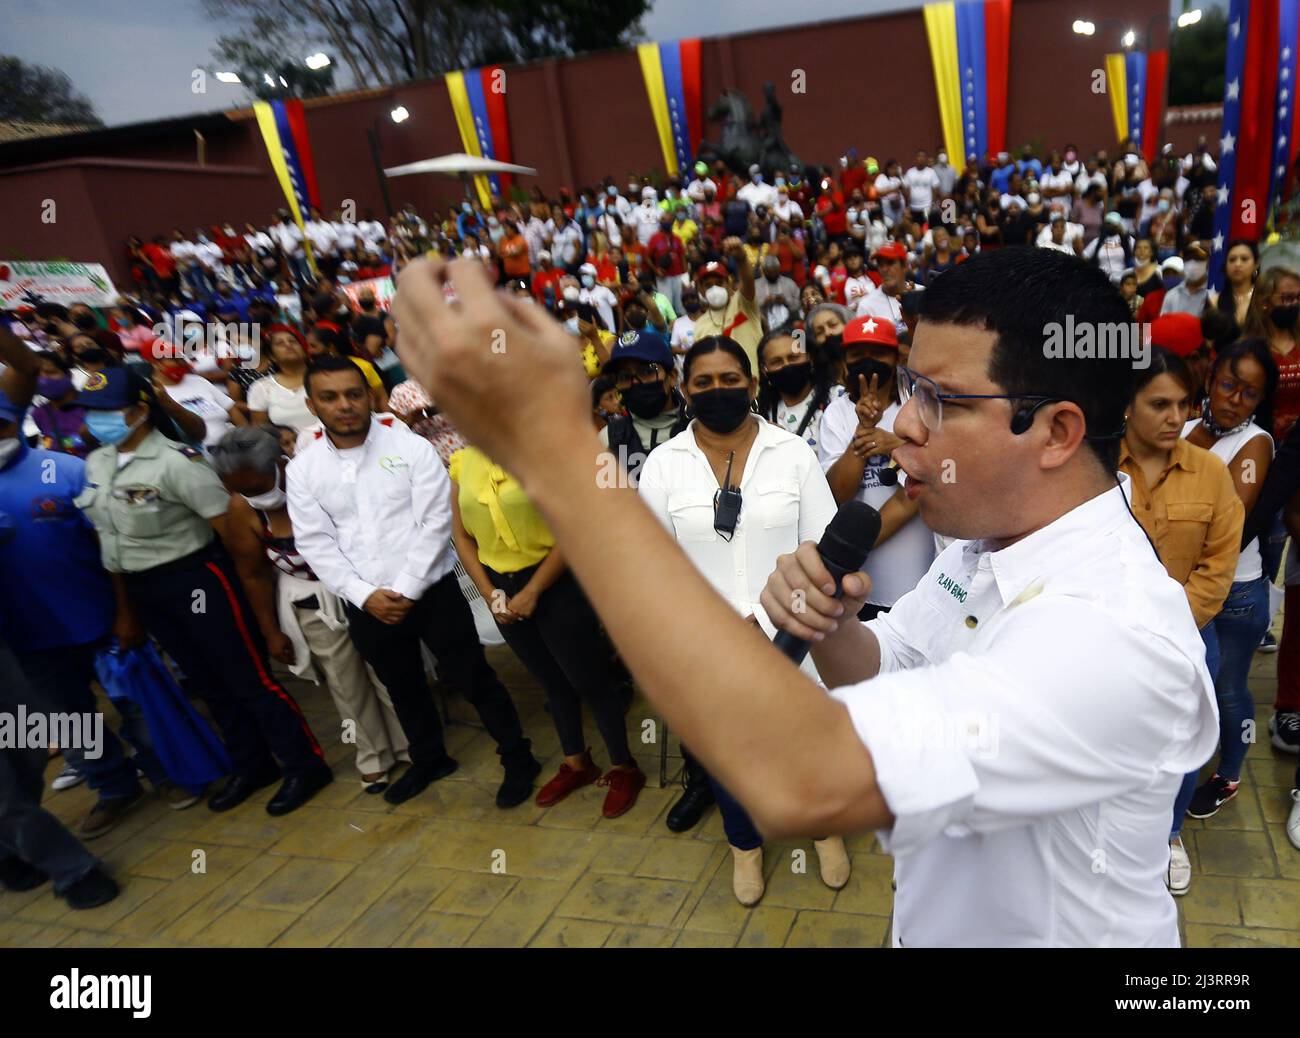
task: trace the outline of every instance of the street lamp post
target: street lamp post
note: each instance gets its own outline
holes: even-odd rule
[[[394,213],[381,155],[380,131],[381,119],[376,116],[367,131],[371,153],[387,216],[391,220]],[[390,111],[390,119],[395,123],[399,124],[408,120],[410,112],[404,106],[399,104]]]

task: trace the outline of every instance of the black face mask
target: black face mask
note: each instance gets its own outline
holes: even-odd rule
[[[683,300],[683,307],[688,314],[697,314],[701,309],[701,305],[698,299]]]
[[[842,356],[842,334],[829,334],[823,339],[819,347],[824,358],[829,362],[838,359]]]
[[[98,326],[96,320],[92,315],[80,313],[75,317],[73,322],[77,328],[83,331],[94,331]]]
[[[668,401],[668,396],[662,381],[651,383],[635,383],[625,390],[621,390],[623,402],[631,414],[644,419],[653,418],[664,410]]]
[[[884,362],[868,358],[856,362],[847,366],[846,383],[846,389],[851,400],[856,403],[860,396],[860,388],[859,375],[863,376],[869,387],[873,374],[878,378],[878,387],[886,387],[895,376],[895,368]]]
[[[648,317],[643,311],[634,311],[626,314],[626,320],[629,327],[638,330],[644,329],[647,325]]]
[[[1280,329],[1289,330],[1295,325],[1300,314],[1300,305],[1290,305],[1286,306],[1278,306],[1271,309],[1270,318],[1273,324]]]
[[[696,418],[708,429],[714,433],[725,434],[735,431],[751,411],[748,388],[729,388],[704,391],[691,395],[691,405]]]
[[[792,396],[803,393],[811,381],[812,373],[811,363],[793,363],[767,375],[769,381],[778,392],[785,396]]]

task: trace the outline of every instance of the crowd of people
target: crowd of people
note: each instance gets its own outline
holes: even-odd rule
[[[134,285],[112,308],[33,301],[0,327],[0,684],[56,711],[95,711],[96,656],[155,643],[218,727],[233,770],[211,791],[174,780],[154,747],[164,738],[128,700],[99,757],[66,746],[55,790],[85,780],[98,800],[74,836],[40,807],[46,751],[0,755],[0,883],[23,890],[49,879],[74,908],[104,903],[118,888],[84,844],[108,832],[147,794],[142,779],[172,807],[228,811],[271,783],[270,815],[292,812],[335,778],[277,667],[325,685],[356,742],[355,767],[365,791],[402,804],[455,770],[429,679],[473,704],[501,756],[500,809],[529,800],[542,771],[508,689],[487,660],[473,610],[486,608],[503,641],[543,688],[564,758],[534,796],[545,807],[594,782],[605,788],[604,818],[634,810],[646,780],[627,742],[630,679],[545,521],[514,476],[462,436],[397,356],[397,330],[378,285],[421,255],[481,261],[502,293],[548,312],[572,334],[573,360],[590,378],[590,418],[610,456],[609,485],[631,485],[714,589],[769,637],[776,630],[760,599],[778,558],[819,537],[841,503],[862,500],[881,513],[861,620],[885,616],[926,574],[946,542],[927,526],[890,464],[903,405],[963,407],[906,367],[923,293],[972,256],[1003,249],[1053,249],[1103,272],[1153,345],[1116,438],[1133,512],[1185,599],[1203,639],[1220,707],[1220,759],[1206,782],[1189,772],[1170,815],[1169,891],[1186,894],[1193,871],[1180,835],[1184,817],[1210,818],[1238,795],[1255,713],[1247,678],[1254,651],[1274,651],[1271,595],[1288,537],[1300,537],[1300,270],[1261,266],[1254,241],[1223,244],[1224,290],[1208,289],[1218,166],[1204,143],[1183,157],[1166,147],[1152,164],[1127,140],[1113,151],[1023,149],[957,165],[918,150],[910,166],[847,152],[836,167],[735,171],[698,162],[683,178],[610,177],[581,190],[462,200],[443,214],[422,217],[409,205],[388,222],[313,211],[301,229],[282,210],[264,227],[226,223],[127,243]],[[665,817],[671,831],[690,830],[716,802],[731,849],[735,897],[751,906],[764,896],[763,839],[742,804],[683,746],[683,791]],[[1286,604],[1269,741],[1283,754],[1300,748],[1300,569],[1292,550],[1285,565]],[[843,888],[852,868],[841,838],[815,840],[822,882]],[[1286,831],[1300,849],[1300,772]],[[594,754],[583,708],[601,738]]]

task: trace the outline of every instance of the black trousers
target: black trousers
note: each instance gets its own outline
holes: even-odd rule
[[[420,645],[422,641],[437,658],[440,677],[457,687],[474,707],[498,746],[498,754],[506,764],[531,758],[530,742],[523,735],[517,712],[506,688],[486,660],[469,605],[461,593],[454,571],[437,582],[414,604],[401,624],[388,625],[348,603],[347,608],[351,637],[362,657],[370,664],[387,689],[408,742],[412,763],[419,765],[437,765],[446,755],[442,724],[425,675]]]
[[[612,680],[608,650],[596,615],[573,574],[566,572],[541,595],[531,618],[498,626],[506,642],[546,690],[553,720],[565,755],[576,756],[588,748],[583,731],[582,707],[585,702],[590,709],[613,765],[619,766],[632,763],[620,694]],[[486,567],[488,577],[496,587],[512,597],[528,583],[537,567],[503,575]]]
[[[324,755],[295,700],[271,674],[265,644],[230,558],[215,545],[185,558],[150,570],[123,575],[128,590],[146,628],[183,670],[191,686],[206,701],[226,743],[236,774],[252,774],[272,766],[271,755],[278,759],[286,775],[307,774],[324,764]]]

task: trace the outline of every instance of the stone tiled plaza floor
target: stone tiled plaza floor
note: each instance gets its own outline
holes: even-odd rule
[[[658,788],[658,747],[641,743],[642,722],[653,715],[639,695],[628,715],[629,732],[650,782],[633,811],[614,821],[599,817],[604,790],[589,786],[548,811],[531,804],[503,812],[492,803],[500,772],[491,741],[480,728],[453,723],[447,740],[461,770],[399,808],[362,791],[331,700],[321,689],[294,682],[295,691],[335,770],[336,781],[307,806],[282,819],[265,815],[269,789],[229,814],[215,815],[202,805],[176,813],[151,796],[109,834],[91,844],[124,886],[117,900],[96,910],[74,913],[46,887],[24,894],[0,893],[0,945],[23,946],[888,946],[892,865],[868,833],[847,840],[854,866],[850,885],[837,893],[822,885],[810,841],[769,845],[766,852],[767,892],[759,907],[743,909],[731,895],[731,862],[716,809],[690,834],[672,835],[662,821],[676,794],[676,738],[670,739],[669,788]],[[1295,760],[1271,749],[1265,732],[1273,697],[1275,657],[1256,654],[1252,675],[1260,739],[1250,752],[1241,794],[1208,822],[1188,820],[1185,837],[1195,871],[1191,892],[1179,902],[1187,945],[1300,947],[1300,856],[1283,833]],[[538,687],[506,649],[491,649],[490,657],[515,696],[547,778],[562,758]],[[74,826],[93,800],[85,785],[47,796],[45,805]],[[472,716],[463,702],[453,702],[453,717]],[[196,851],[203,851],[205,871],[194,871]]]

